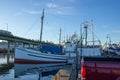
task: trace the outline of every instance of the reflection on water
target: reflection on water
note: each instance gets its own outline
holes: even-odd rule
[[[13,63],[14,61],[14,54],[12,53],[10,54],[0,53],[0,64],[2,64]]]
[[[15,71],[15,80],[41,80],[42,77],[42,80],[51,80],[51,79],[58,71],[60,69],[64,66],[60,64],[55,65],[57,64],[15,64],[15,69],[14,67]]]
[[[15,76],[23,75],[27,72],[46,72],[54,70],[57,70],[63,67],[63,65],[59,64],[15,64],[15,69],[14,67],[15,71]]]
[[[13,53],[9,54],[4,53],[0,53],[0,80],[14,80],[14,67],[13,69],[14,65],[14,54]],[[9,65],[9,63],[10,63],[10,64]]]
[[[36,72],[36,74],[34,74],[29,73],[23,76],[18,77],[20,78],[15,78],[15,80],[39,80],[39,76]],[[51,80],[54,75],[53,75],[49,74],[51,75],[41,77],[40,80]]]
[[[14,80],[14,69],[13,68],[3,74],[1,75],[0,76],[0,80]]]
[[[0,72],[2,72],[0,75],[0,80],[51,80],[54,75],[58,72],[58,70],[62,68],[65,64],[12,64],[14,65],[10,68],[9,68],[10,66],[11,65],[6,63],[14,63],[14,54],[0,54]],[[1,71],[4,67],[5,71]],[[3,65],[3,64],[8,64],[4,66]]]

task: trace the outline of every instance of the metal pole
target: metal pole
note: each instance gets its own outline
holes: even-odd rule
[[[81,63],[82,57],[82,25],[80,31],[81,32],[80,36],[81,34],[80,46],[81,46],[80,49],[80,53],[81,53],[80,57],[80,61]],[[82,64],[80,64],[80,65],[81,65]]]
[[[6,45],[8,45],[7,52],[7,64],[9,64],[9,60],[10,48],[10,42],[8,40],[8,44]]]
[[[59,44],[61,44],[61,27],[60,29],[59,40]]]
[[[41,47],[42,37],[43,26],[44,14],[44,8],[42,13],[41,20],[41,26],[40,39],[40,45]]]
[[[93,20],[91,20],[92,24],[92,34],[93,46],[93,54],[95,54],[94,43],[94,29],[93,24]]]
[[[8,45],[7,43],[8,47],[7,50],[7,54],[10,54],[10,42],[8,40]]]
[[[87,46],[87,33],[88,23],[87,21],[84,25],[85,33],[85,46]]]
[[[8,30],[8,23],[6,23],[7,27],[7,32]]]
[[[78,77],[78,53],[77,48],[78,50],[78,46],[79,40],[76,45],[76,80]]]

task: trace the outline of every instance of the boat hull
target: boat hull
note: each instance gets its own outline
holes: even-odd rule
[[[40,71],[45,72],[58,69],[59,68],[62,66],[65,66],[63,65],[67,64],[67,57],[64,55],[58,55],[54,54],[42,53],[42,52],[30,49],[18,47],[19,48],[15,48],[15,68],[14,66],[15,72],[15,76],[18,76],[26,74],[28,72],[34,72],[32,71],[38,72]]]
[[[23,48],[15,48],[15,64],[45,64],[60,63],[67,63],[67,57],[64,55],[59,55],[53,54],[43,53],[39,51],[29,49]]]

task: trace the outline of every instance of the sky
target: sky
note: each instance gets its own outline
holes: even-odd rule
[[[93,22],[95,37],[96,41],[97,39],[101,40],[102,43],[104,43],[109,40],[105,37],[110,36],[112,42],[114,43],[116,42],[120,42],[120,35],[119,37],[120,31],[120,4],[119,6],[120,0],[0,0],[0,29],[5,30],[11,31],[13,35],[25,38],[39,40],[40,31],[41,25],[41,19],[43,7],[45,11],[44,18],[43,31],[43,35],[42,40],[45,41],[50,41],[56,43],[60,42],[59,41],[59,33],[60,27],[62,30],[62,41],[64,38],[64,36],[68,35],[72,35],[75,31],[79,36],[80,34],[80,25],[84,23],[82,22],[88,21],[91,25],[91,20],[93,20]],[[91,38],[90,27],[88,28],[89,33],[88,35],[89,37],[89,41]]]

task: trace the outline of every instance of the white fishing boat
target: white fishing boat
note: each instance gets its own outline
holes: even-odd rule
[[[41,28],[40,43],[39,47],[37,49],[33,49],[24,47],[20,47],[20,46],[15,48],[15,68],[14,66],[15,72],[15,77],[19,76],[32,71],[36,71],[35,70],[39,72],[40,71],[45,71],[43,72],[47,71],[46,72],[50,70],[54,70],[54,67],[61,66],[65,65],[65,63],[66,65],[68,60],[66,55],[62,53],[62,49],[63,49],[61,45],[49,44],[50,43],[44,44],[43,45],[41,40],[42,38],[43,18],[44,20],[44,11],[43,9],[43,14],[41,18],[42,22],[41,20]],[[52,68],[48,69],[46,68],[50,67]]]
[[[61,63],[67,63],[67,59],[66,55],[62,55],[54,54],[44,53],[40,51],[29,49],[21,47],[17,47],[15,50],[15,63],[20,64],[46,64]]]
[[[82,27],[81,30],[81,36],[79,36],[75,33],[70,37],[68,38],[70,39],[65,40],[68,42],[64,43],[65,45],[65,46],[64,50],[66,55],[69,56],[68,63],[74,63],[76,59],[79,61],[80,61],[81,57],[86,56],[92,56],[90,57],[94,56],[95,57],[96,56],[97,57],[102,55],[101,48],[101,44],[100,40],[94,40],[94,33],[92,28],[92,41],[88,41],[87,38],[88,40],[87,35],[88,31],[87,33],[88,25],[89,24],[84,23],[84,31],[83,33],[82,31]],[[92,27],[93,29],[93,24]],[[85,35],[82,34],[84,33]]]
[[[109,44],[104,47],[104,52],[109,54],[116,55],[120,55],[120,49],[118,45],[116,44]]]
[[[15,64],[51,64],[60,63],[58,64],[63,63],[67,63],[67,56],[66,55],[58,54],[60,53],[56,54],[58,53],[55,54],[51,52],[45,52],[40,50],[42,48],[40,47],[39,46],[39,50],[35,50],[33,49],[21,47],[17,47],[16,49],[15,47]],[[43,22],[44,16],[44,9],[43,12],[41,19],[41,29],[40,42],[43,42],[41,41],[42,35]],[[53,49],[52,47],[51,49]]]

